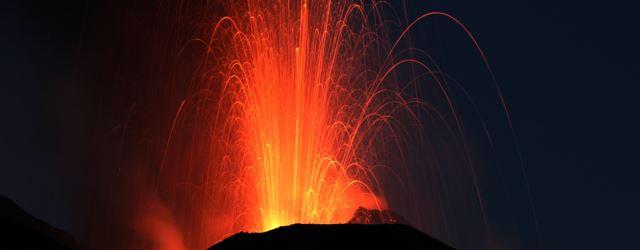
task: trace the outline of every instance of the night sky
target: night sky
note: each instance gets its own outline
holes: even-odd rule
[[[637,177],[640,172],[637,158],[639,127],[637,95],[640,70],[640,37],[637,33],[639,6],[631,1],[515,1],[409,1],[408,19],[428,10],[441,10],[456,16],[473,32],[488,58],[510,112],[545,249],[626,249],[635,246],[639,207]],[[118,35],[136,37],[129,32],[118,33],[127,23],[121,20],[105,21],[133,10],[121,8],[126,4],[77,1],[34,3],[27,1],[2,2],[1,14],[2,40],[1,143],[0,194],[9,197],[35,216],[77,235],[84,229],[82,216],[77,216],[82,207],[77,199],[88,199],[87,192],[79,195],[77,189],[84,187],[76,178],[80,175],[99,175],[90,167],[79,169],[70,165],[93,162],[89,151],[95,148],[95,140],[85,138],[119,117],[108,112],[132,105],[131,97],[112,92],[118,87],[105,87],[109,72],[137,73],[151,71],[143,66],[133,69],[120,65],[112,71],[82,72],[86,68],[96,69],[120,63],[117,53],[129,53],[133,45],[118,45]],[[443,20],[435,20],[412,35],[412,46],[427,49],[447,71],[465,85],[481,106],[492,106],[483,97],[496,95],[493,83],[482,67],[482,62],[461,32]],[[507,187],[510,179],[524,184],[521,165],[516,164],[508,171],[497,170],[488,173]],[[137,1],[134,10],[150,10],[131,22],[143,25],[154,10],[153,1]],[[504,118],[499,107],[483,111],[487,123],[504,124]],[[518,232],[526,243],[536,242],[536,230],[531,222]],[[106,109],[99,105],[107,98],[122,98],[120,104]],[[514,163],[513,152],[501,153],[494,157]],[[511,214],[529,216],[530,210],[519,209]],[[493,206],[506,208],[508,202],[494,201]],[[141,47],[150,37],[140,33]],[[498,134],[508,137],[510,132],[505,130]],[[527,193],[520,189],[519,197]]]

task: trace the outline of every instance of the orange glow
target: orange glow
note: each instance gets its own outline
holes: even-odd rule
[[[177,183],[165,193],[165,199],[189,204],[185,206],[172,205],[185,242],[202,248],[240,231],[263,231],[294,223],[346,223],[358,207],[386,209],[387,204],[376,174],[382,163],[381,159],[398,149],[400,137],[395,134],[399,125],[398,116],[412,117],[411,105],[420,102],[416,99],[407,100],[401,88],[391,76],[398,63],[393,63],[390,56],[392,45],[384,28],[390,24],[382,16],[380,9],[385,2],[250,0],[223,4],[228,15],[211,24],[207,38],[193,40],[204,47],[206,52],[200,66],[202,73],[194,87],[193,96],[182,100],[173,121],[162,159],[160,172],[168,173],[163,182]]]
[[[222,36],[232,39],[223,49],[226,59],[222,70],[224,90],[220,102],[229,102],[229,112],[221,123],[222,136],[232,139],[233,153],[242,155],[234,165],[240,167],[236,181],[244,199],[241,205],[252,219],[247,226],[259,232],[294,223],[345,223],[358,206],[384,208],[384,200],[373,192],[371,185],[375,183],[374,174],[360,154],[367,145],[359,145],[361,133],[369,133],[378,114],[372,112],[376,107],[370,104],[378,89],[357,78],[360,74],[352,64],[362,60],[365,50],[356,47],[371,45],[365,39],[367,26],[356,27],[360,32],[352,30],[346,24],[352,16],[366,15],[362,5],[326,2],[309,5],[304,1],[251,1],[245,6],[235,6],[239,10],[248,9],[223,18],[215,26],[211,39],[215,40]],[[358,17],[352,18],[367,21]]]

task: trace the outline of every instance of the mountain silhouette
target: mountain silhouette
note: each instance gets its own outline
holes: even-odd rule
[[[72,236],[65,232],[52,226],[41,220],[34,217],[22,209],[18,205],[8,198],[0,195],[0,249],[78,249],[77,244]]]
[[[210,250],[259,249],[364,249],[368,250],[379,249],[412,249],[437,250],[454,249],[444,243],[408,225],[397,223],[404,220],[391,211],[384,211],[361,209],[357,209],[349,224],[295,224],[281,227],[262,233],[248,233],[244,232],[238,233],[212,246]]]

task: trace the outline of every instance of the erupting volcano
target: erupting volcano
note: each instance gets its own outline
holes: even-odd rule
[[[113,249],[235,249],[258,248],[329,249],[542,249],[546,246],[608,247],[612,241],[599,235],[617,237],[616,246],[626,243],[620,233],[588,230],[583,219],[612,206],[617,218],[595,221],[594,228],[620,227],[634,212],[633,207],[616,201],[629,200],[634,175],[626,172],[632,164],[634,122],[625,118],[635,111],[632,84],[635,48],[632,6],[625,3],[561,3],[531,2],[412,0],[76,0],[63,1],[11,0],[3,4],[3,79],[2,166],[0,170],[0,234],[7,238],[0,248]],[[590,232],[595,240],[581,241]]]
[[[385,209],[387,205],[376,175],[376,168],[383,168],[382,152],[400,150],[402,142],[396,130],[401,129],[399,119],[412,119],[412,107],[421,103],[393,78],[394,69],[398,64],[420,63],[412,60],[395,61],[391,54],[395,46],[387,37],[386,22],[379,8],[386,2],[316,1],[232,1],[226,4],[228,14],[217,21],[206,39],[198,39],[193,42],[206,47],[206,55],[201,63],[202,79],[194,88],[192,97],[182,100],[176,113],[167,141],[159,171],[163,174],[178,171],[195,171],[202,177],[193,183],[187,183],[189,199],[202,201],[200,205],[192,208],[194,226],[209,243],[239,231],[263,231],[295,223],[327,224],[347,222],[358,207]],[[205,161],[193,159],[195,150],[203,150],[197,157],[206,157]]]
[[[390,48],[385,37],[384,21],[378,12],[378,3],[352,3],[348,1],[257,1],[232,2],[228,4],[229,13],[215,24],[208,39],[199,41],[208,49],[203,64],[203,80],[193,97],[182,102],[167,143],[166,157],[171,157],[174,140],[183,130],[181,122],[189,112],[197,118],[196,131],[187,133],[203,138],[192,146],[210,148],[209,159],[200,187],[202,191],[204,229],[214,238],[242,230],[263,231],[295,223],[346,223],[358,207],[386,209],[384,194],[377,183],[375,169],[378,162],[377,155],[383,150],[393,150],[396,144],[395,123],[396,113],[411,112],[411,106],[418,100],[408,100],[399,85],[395,85],[390,74],[395,66],[389,58]],[[168,168],[169,163],[163,162],[161,167]]]
[[[89,142],[101,145],[95,161],[100,165],[94,179],[82,176],[88,182],[87,199],[98,196],[97,202],[82,207],[82,211],[90,211],[88,241],[98,245],[115,244],[133,248],[203,249],[239,232],[259,233],[294,224],[333,224],[398,221],[395,216],[447,242],[460,236],[450,225],[457,218],[470,222],[481,241],[490,242],[487,222],[466,131],[466,121],[458,114],[457,105],[472,107],[463,111],[474,114],[476,106],[467,104],[468,95],[455,79],[444,72],[427,52],[412,45],[411,31],[426,20],[437,19],[445,22],[462,37],[485,77],[492,76],[483,53],[467,28],[453,16],[443,12],[421,12],[410,18],[405,3],[395,4],[385,1],[230,0],[201,3],[184,0],[171,5],[158,5],[157,12],[148,17],[136,10],[122,25],[131,30],[136,42],[132,47],[125,37],[122,60],[123,70],[114,72],[95,92],[111,98],[95,105],[104,108],[99,114],[114,114],[109,118],[101,118],[95,130],[100,138]],[[488,136],[490,132],[481,121],[472,123]],[[146,18],[157,21],[136,23]],[[462,194],[449,200],[451,193]],[[394,214],[394,219],[382,218]]]

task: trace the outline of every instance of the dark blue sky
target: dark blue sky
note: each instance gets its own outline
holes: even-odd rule
[[[639,118],[637,98],[640,69],[640,37],[637,33],[639,6],[631,1],[515,1],[411,1],[410,16],[425,10],[444,10],[461,19],[476,36],[491,63],[512,115],[513,123],[521,149],[545,249],[586,249],[629,248],[634,245],[639,211],[637,176],[640,172],[637,159]],[[84,34],[97,31],[86,21],[101,5],[80,2],[74,3],[3,3],[1,8],[2,88],[0,99],[2,103],[1,144],[0,194],[8,196],[36,216],[64,229],[74,230],[74,218],[71,214],[68,175],[58,169],[66,162],[61,156],[59,147],[65,139],[60,133],[70,116],[58,113],[65,94],[76,90],[60,88],[61,82],[72,80],[76,59],[73,52],[82,47]],[[435,27],[425,26],[415,37],[416,41],[429,41],[434,54],[449,72],[470,83],[474,79],[464,79],[465,72],[476,70],[466,66],[458,59],[465,55],[456,48],[463,48],[468,41],[454,38],[460,35],[441,22],[436,22]],[[439,35],[435,38],[429,37],[430,31]],[[476,95],[490,94],[479,90]]]
[[[639,8],[633,1],[465,1],[441,5],[463,20],[476,35],[489,58],[511,111],[515,129],[519,138],[546,249],[586,249],[629,248],[633,243],[633,236],[639,221],[639,211],[637,178],[639,171],[636,155],[639,123],[637,98],[640,68],[640,53],[636,14]]]
[[[640,38],[637,33],[638,20],[634,18],[639,8],[631,2],[615,1],[503,1],[499,2],[470,1],[444,5],[463,20],[475,34],[488,55],[511,111],[515,129],[519,138],[546,249],[585,249],[628,248],[632,243],[639,216],[637,176],[639,172],[635,153],[638,149],[638,106],[637,99],[640,65],[638,61]]]

